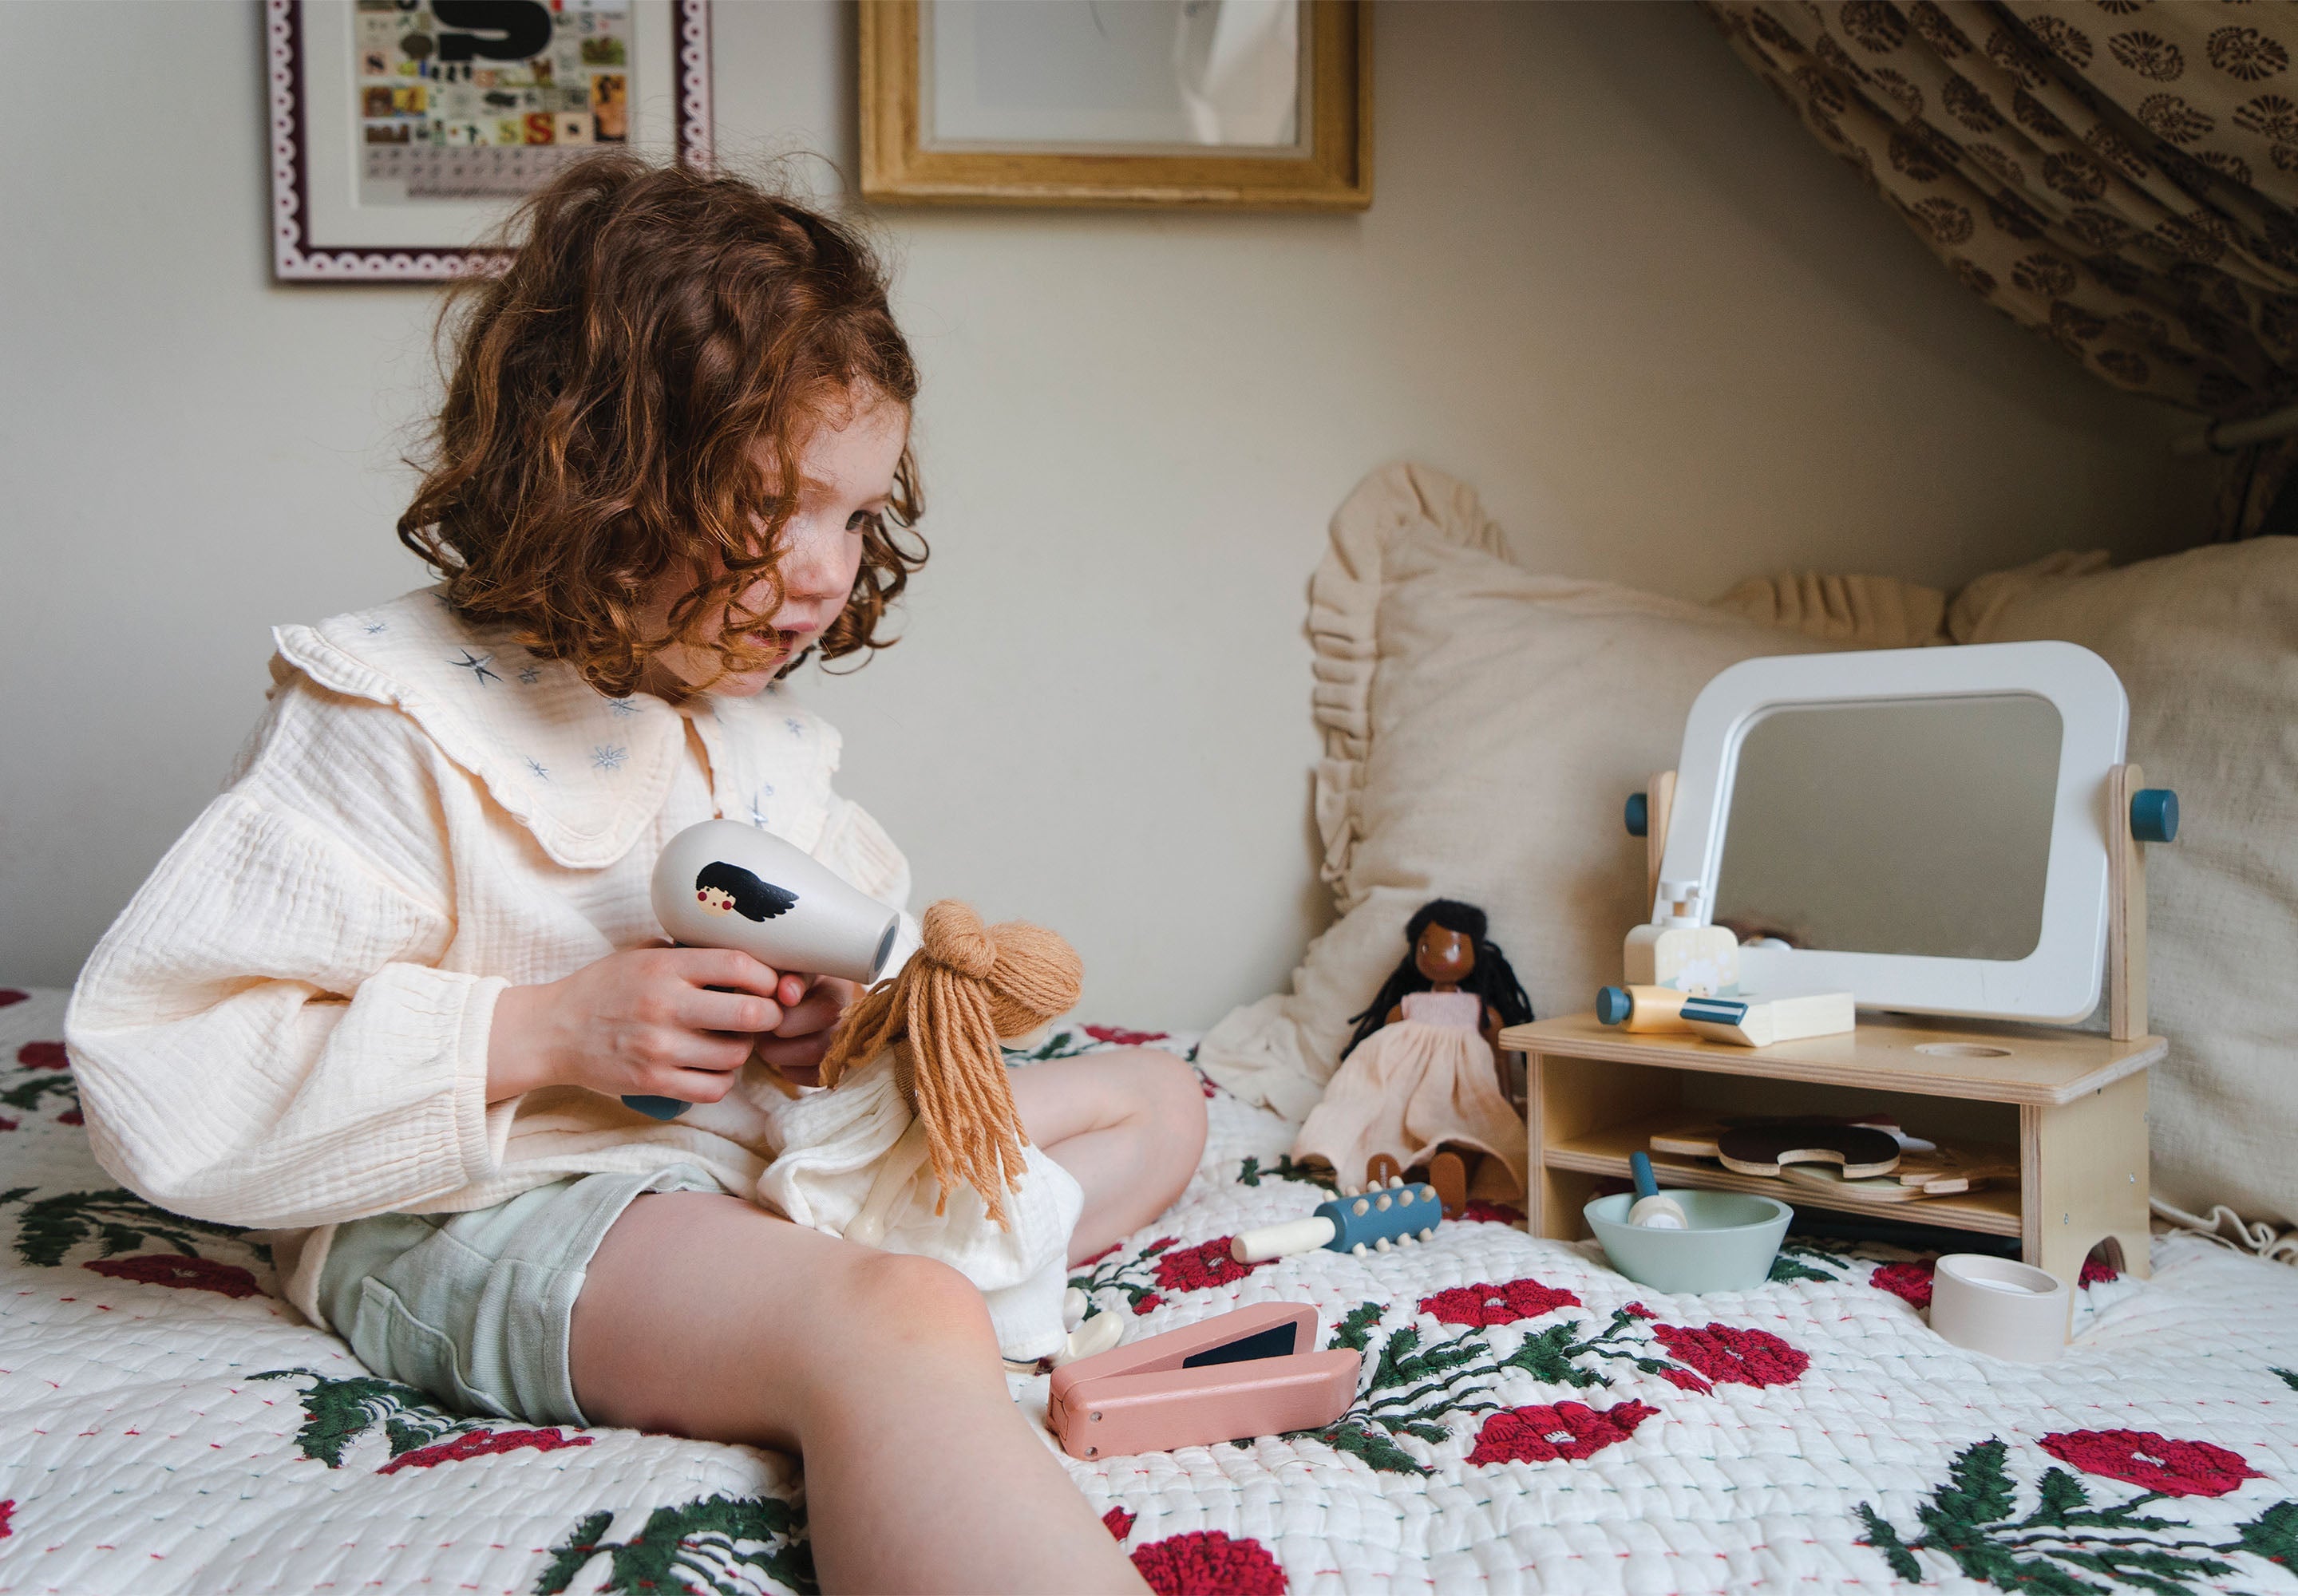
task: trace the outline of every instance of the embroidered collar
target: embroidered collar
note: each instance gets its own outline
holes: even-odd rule
[[[317,682],[340,693],[395,706],[414,720],[454,762],[482,781],[495,802],[527,827],[550,858],[567,868],[602,868],[627,852],[663,805],[685,740],[680,712],[650,694],[612,699],[591,688],[570,664],[532,657],[503,628],[472,627],[450,612],[439,589],[425,588],[369,610],[274,629],[278,654]]]

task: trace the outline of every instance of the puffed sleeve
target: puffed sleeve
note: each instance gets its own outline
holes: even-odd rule
[[[418,731],[391,708],[340,698],[298,680],[284,689],[242,774],[177,843],[100,943],[77,985],[65,1025],[95,1156],[114,1177],[151,1201],[186,1214],[255,1227],[305,1227],[402,1208],[484,1177],[500,1160],[509,1105],[490,1115],[485,1099],[487,1037],[494,1001],[507,982],[434,967],[454,934],[450,865]]]

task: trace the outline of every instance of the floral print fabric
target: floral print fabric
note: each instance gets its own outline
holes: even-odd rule
[[[1824,5],[1716,0],[1707,6],[1743,60],[1895,210],[1970,289],[2113,384],[2220,417],[2256,414],[2298,398],[2298,12],[2286,5],[2092,0],[2082,4],[2027,0],[1856,0]],[[2245,507],[2248,531],[2266,507],[2253,497]]]

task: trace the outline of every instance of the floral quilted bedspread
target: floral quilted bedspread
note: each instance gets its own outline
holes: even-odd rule
[[[1070,1466],[1073,1477],[1160,1592],[2019,1591],[2298,1592],[2298,1272],[2184,1238],[2158,1241],[2152,1280],[2093,1279],[2080,1294],[2077,1342],[2055,1365],[2027,1369],[1955,1350],[1927,1329],[1928,1258],[1791,1241],[1763,1289],[1674,1298],[1638,1288],[1587,1248],[1529,1238],[1509,1209],[1482,1206],[1418,1247],[1363,1258],[1322,1251],[1248,1267],[1230,1260],[1228,1238],[1244,1227],[1302,1215],[1327,1195],[1284,1158],[1292,1127],[1207,1085],[1212,1137],[1194,1184],[1162,1222],[1076,1271],[1096,1306],[1146,1336],[1256,1301],[1313,1303],[1326,1341],[1365,1354],[1357,1402],[1326,1430]],[[813,1590],[801,1473],[778,1454],[616,1430],[536,1427],[460,1417],[364,1370],[343,1345],[277,1303],[263,1250],[233,1229],[165,1214],[113,1186],[88,1156],[60,1037],[62,994],[0,990],[0,1592],[265,1592],[739,1593]],[[1184,1040],[1081,1026],[1055,1033],[1047,1055],[1144,1040],[1186,1051]],[[1016,1399],[1042,1412],[1043,1378],[1019,1383]]]

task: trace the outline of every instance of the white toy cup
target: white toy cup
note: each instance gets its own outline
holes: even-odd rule
[[[1956,1254],[1937,1259],[1929,1321],[1934,1331],[1958,1346],[2021,1363],[2046,1363],[2058,1358],[2065,1344],[2071,1295],[2067,1283],[2038,1267],[1983,1255]]]
[[[863,893],[806,853],[769,832],[734,821],[714,819],[688,827],[673,837],[660,854],[651,878],[651,905],[670,938],[684,946],[740,949],[776,970],[842,977],[866,985],[879,979],[899,934],[899,917],[893,909]],[[674,1118],[689,1106],[674,1098],[625,1096],[624,1103],[657,1119]]]

